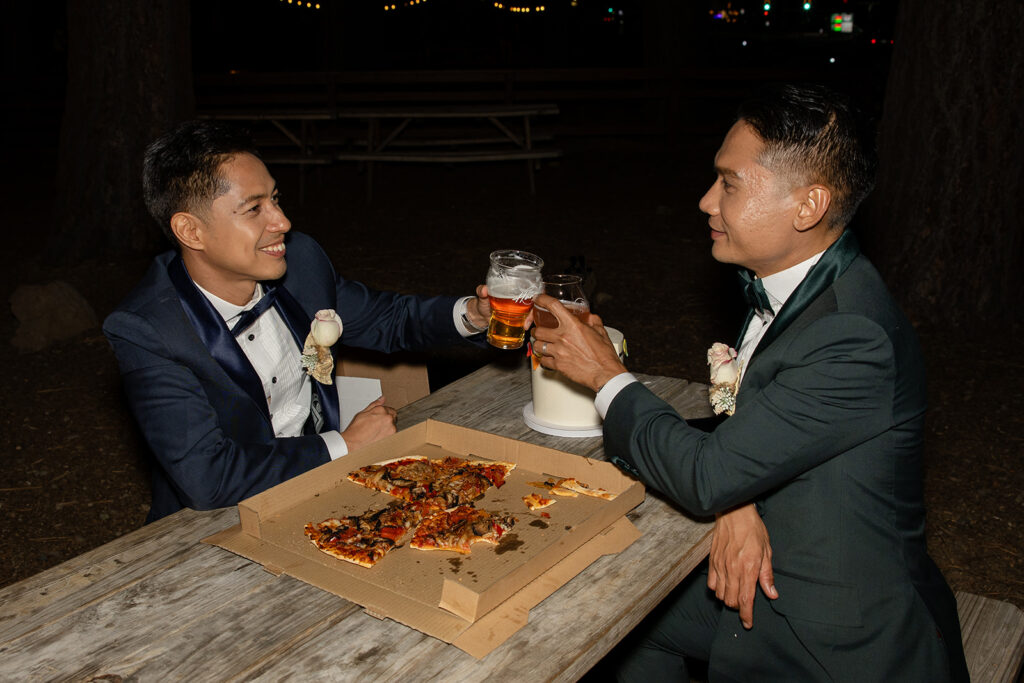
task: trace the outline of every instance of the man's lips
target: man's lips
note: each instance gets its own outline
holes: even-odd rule
[[[717,230],[711,226],[710,231],[710,236],[712,240],[716,240],[725,237],[725,233],[723,231]]]
[[[283,241],[276,244],[260,248],[260,251],[269,255],[277,257],[281,257],[285,255],[286,249],[284,242]]]

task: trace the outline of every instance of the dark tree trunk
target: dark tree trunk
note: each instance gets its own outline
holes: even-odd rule
[[[72,263],[90,258],[154,251],[164,240],[144,209],[141,196],[141,165],[144,148],[153,137],[194,112],[189,29],[189,3],[176,0],[68,0],[68,80],[60,144],[54,233],[50,253],[59,262]]]
[[[869,250],[912,319],[922,322],[969,322],[982,318],[1021,319],[1024,309],[1016,300],[1024,281],[1024,247],[1022,221],[1024,211],[1024,48],[1020,35],[1024,22],[1024,4],[1019,0],[935,3],[930,0],[901,0],[893,55],[880,131],[880,169],[878,187],[865,208]]]

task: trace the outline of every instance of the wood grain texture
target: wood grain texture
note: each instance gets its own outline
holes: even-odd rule
[[[1024,612],[1012,604],[958,591],[956,596],[966,659],[971,679],[977,681],[1014,683],[1021,672],[1024,659]]]
[[[239,521],[236,510],[182,511],[0,592],[0,680],[81,680],[107,675],[138,680],[293,680],[435,678],[450,680],[577,680],[703,559],[710,545],[710,524],[694,521],[651,492],[628,517],[644,534],[621,554],[603,556],[529,612],[527,625],[482,660],[392,620],[372,618],[356,605],[287,576],[275,577],[250,561],[198,541]],[[604,458],[601,437],[575,439],[537,434],[524,423],[521,410],[530,397],[529,373],[522,367],[489,366],[399,411],[399,427],[408,427],[429,417],[598,459]],[[707,413],[706,388],[670,378],[642,377],[644,382],[689,417]]]

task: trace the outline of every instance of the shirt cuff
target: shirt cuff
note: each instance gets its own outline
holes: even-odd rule
[[[466,296],[456,301],[453,311],[453,320],[456,328],[462,337],[468,337],[486,332],[486,328],[482,329],[475,328],[470,322],[467,315],[467,302],[474,297],[470,296]]]
[[[601,418],[604,419],[611,404],[620,391],[630,384],[638,381],[636,377],[630,373],[626,372],[615,376],[604,385],[597,394],[595,400],[595,407]]]
[[[335,460],[347,454],[348,452],[347,444],[340,433],[332,430],[318,434],[325,443],[328,449],[331,460]]]

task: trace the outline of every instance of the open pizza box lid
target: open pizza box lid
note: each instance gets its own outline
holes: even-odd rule
[[[371,615],[389,618],[450,643],[479,658],[486,655],[526,623],[529,610],[604,554],[620,553],[641,535],[623,515],[644,501],[644,487],[608,463],[436,421],[428,420],[310,471],[239,503],[240,524],[203,540],[258,562],[275,574],[284,573],[362,605]],[[485,511],[512,513],[518,521],[497,546],[477,543],[469,555],[440,551],[420,551],[403,544],[369,569],[336,559],[316,549],[303,532],[305,524],[379,508],[391,501],[391,497],[347,481],[348,473],[364,465],[414,455],[438,458],[450,455],[514,462],[517,466],[501,488],[491,488],[475,505]],[[571,476],[593,488],[602,488],[618,495],[611,501],[590,497],[562,498],[543,510],[529,511],[521,497],[544,491],[528,483]]]

